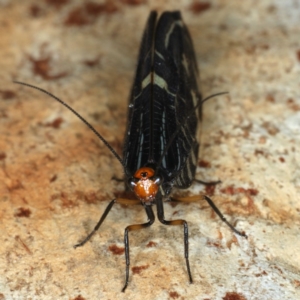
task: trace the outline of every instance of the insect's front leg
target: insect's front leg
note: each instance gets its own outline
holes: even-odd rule
[[[189,258],[188,238],[188,225],[186,221],[182,219],[172,220],[165,220],[164,213],[164,211],[162,198],[161,194],[159,198],[157,196],[156,201],[158,218],[161,223],[165,225],[183,225],[184,231],[184,249],[186,264],[190,283],[193,283],[193,281],[190,269]]]
[[[77,244],[73,246],[75,248],[83,246],[86,242],[90,240],[91,238],[99,228],[107,216],[111,209],[115,203],[124,204],[140,204],[140,201],[138,200],[125,199],[119,198],[118,198],[111,200],[111,201],[106,208],[104,212],[101,216],[100,219],[93,230],[84,240]]]
[[[122,288],[122,292],[126,292],[125,291],[128,285],[129,279],[129,268],[130,264],[129,245],[129,239],[128,235],[129,231],[131,231],[149,227],[150,226],[154,223],[155,219],[155,217],[153,213],[152,206],[143,204],[145,210],[148,217],[148,222],[143,224],[138,224],[127,226],[124,233],[125,254],[126,264],[126,274],[124,287]]]

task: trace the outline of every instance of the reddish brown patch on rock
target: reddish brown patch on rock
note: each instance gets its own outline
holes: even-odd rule
[[[171,299],[176,299],[180,297],[180,295],[175,291],[171,291],[173,292],[169,292],[169,295]]]
[[[6,154],[4,152],[0,152],[0,160],[4,160],[6,158]]]
[[[51,201],[57,200],[57,199],[61,200],[61,203],[62,207],[67,208],[72,208],[77,206],[79,204],[77,204],[72,200],[70,198],[69,194],[65,192],[61,192],[60,194],[53,194],[51,197]]]
[[[64,23],[67,26],[82,26],[93,23],[100,14],[110,14],[114,13],[118,11],[118,8],[116,4],[112,1],[107,0],[104,4],[100,4],[93,2],[88,2],[79,7],[76,8],[71,11],[66,19]]]
[[[0,118],[8,118],[7,111],[5,110],[0,110]]]
[[[259,155],[266,156],[264,151],[263,150],[255,149],[254,154],[254,155],[258,156]]]
[[[95,192],[91,191],[92,192],[88,192],[84,194],[84,199],[86,203],[91,204],[95,204],[97,201],[98,200],[97,195]]]
[[[60,199],[62,202],[62,206],[66,208],[71,208],[75,206],[74,201],[69,198],[69,194],[65,192],[61,192],[60,195]]]
[[[274,125],[268,122],[264,122],[262,125],[263,128],[267,130],[267,131],[270,135],[275,136],[279,131],[279,129]]]
[[[0,94],[2,95],[2,99],[5,100],[10,100],[15,98],[16,97],[16,93],[14,91],[10,90],[0,90]]]
[[[222,243],[221,245],[220,241],[215,241],[207,240],[206,244],[211,247],[222,248],[223,248]]]
[[[172,215],[175,216],[180,212],[177,210],[173,212]]]
[[[59,8],[69,3],[69,0],[45,0],[45,2],[49,5],[53,6],[57,8]]]
[[[256,211],[256,207],[254,201],[250,196],[246,194],[247,198],[248,201],[246,206],[248,211],[248,213],[254,213]]]
[[[219,230],[218,231],[218,239],[222,240],[223,236],[222,232]]]
[[[300,281],[298,280],[294,280],[293,282],[294,284],[297,288],[300,287]]]
[[[26,218],[30,217],[31,213],[32,213],[30,209],[21,207],[19,208],[18,208],[17,212],[15,212],[14,216],[17,217],[26,217]]]
[[[223,193],[229,195],[234,195],[235,193],[235,191],[234,186],[228,186],[224,188],[223,188],[220,190],[222,194]]]
[[[219,29],[224,31],[228,30],[228,26],[225,24],[220,24],[219,27]]]
[[[221,299],[226,300],[247,300],[244,296],[238,293],[234,292],[227,292],[225,296]]]
[[[295,111],[295,112],[300,110],[300,105],[299,105],[296,103],[295,103],[294,99],[290,98],[288,99],[287,100],[287,104],[289,108],[290,109],[294,111]]]
[[[264,136],[260,136],[259,141],[260,144],[265,144],[267,140],[268,139]]]
[[[260,48],[263,50],[267,50],[271,47],[269,45],[265,44],[261,45],[260,44]]]
[[[109,246],[109,251],[110,251],[115,255],[121,255],[125,252],[125,248],[123,247],[119,247],[115,244]]]
[[[254,196],[256,196],[258,194],[258,190],[250,188],[249,189],[241,188],[236,188],[237,193],[243,193],[247,195]]]
[[[57,118],[52,121],[45,124],[45,126],[54,128],[55,129],[61,128],[60,127],[60,125],[65,121],[60,117]]]
[[[251,214],[258,211],[257,210],[254,201],[252,197],[257,195],[259,190],[251,188],[247,189],[243,188],[236,188],[233,186],[229,186],[225,188],[220,190],[223,193],[229,195],[236,195],[243,194],[245,195],[247,200],[247,204],[244,206],[247,210],[248,214]]]
[[[271,5],[267,7],[267,11],[272,14],[273,13],[277,11],[277,7],[275,5]]]
[[[145,246],[150,248],[151,247],[156,247],[157,245],[158,244],[152,241],[150,241],[150,242]]]
[[[258,194],[258,190],[256,189],[251,188],[247,189],[240,187],[236,188],[232,185],[227,187],[226,187],[220,190],[221,192],[225,194],[230,195],[241,194],[239,193],[245,194],[251,196],[256,196]]]
[[[216,185],[206,185],[205,188],[205,194],[208,196],[213,196],[215,192]]]
[[[209,161],[201,160],[198,164],[199,167],[204,168],[210,168],[211,166],[212,165],[208,162]]]
[[[128,5],[139,5],[144,4],[147,2],[144,0],[120,0],[121,3]]]
[[[42,15],[42,11],[41,7],[35,4],[34,4],[30,6],[29,11],[31,16],[35,18],[37,18],[41,16]]]
[[[279,267],[275,266],[273,267],[281,273],[279,274],[283,274],[283,272]]]
[[[265,271],[263,271],[260,273],[255,274],[256,277],[260,277],[268,275],[269,274]]]
[[[139,274],[144,270],[150,267],[148,266],[150,265],[147,265],[143,266],[138,266],[132,267],[132,270],[133,274]]]
[[[83,8],[80,7],[73,9],[69,14],[64,23],[67,26],[82,26],[86,25],[90,23],[90,21],[88,17],[82,9]]]
[[[269,94],[266,96],[266,101],[271,103],[275,103],[275,99],[273,95]]]
[[[236,237],[236,236],[233,235],[231,240],[229,240],[226,244],[227,248],[230,249],[231,249],[232,244],[238,245],[238,241]]]
[[[100,59],[99,57],[94,59],[88,60],[83,61],[84,64],[89,67],[93,67],[97,65],[99,63]]]
[[[114,13],[118,11],[118,9],[116,5],[113,1],[109,0],[103,4],[99,4],[92,2],[87,2],[84,7],[84,8],[89,15],[92,16],[96,17],[99,15],[104,13],[109,14]]]
[[[85,298],[80,295],[78,295],[78,296],[72,299],[69,300],[86,300],[86,298]]]
[[[62,72],[58,74],[54,75],[51,75],[51,70],[50,63],[51,59],[48,55],[48,57],[41,59],[35,59],[31,57],[29,57],[29,58],[33,65],[32,69],[33,73],[42,77],[43,79],[48,80],[54,80],[59,79],[63,77],[67,76],[67,72]]]
[[[52,176],[49,181],[52,182],[56,181],[57,177],[56,173],[55,175]]]
[[[299,62],[300,62],[300,51],[299,49],[296,53],[296,56]]]
[[[202,13],[207,10],[211,8],[211,3],[207,2],[196,1],[192,3],[190,7],[190,10],[196,14]]]

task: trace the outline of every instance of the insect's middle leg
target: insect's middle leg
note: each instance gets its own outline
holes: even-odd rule
[[[172,220],[165,220],[164,213],[164,209],[163,204],[162,197],[157,197],[156,201],[158,218],[161,223],[165,225],[183,225],[184,231],[184,249],[186,264],[190,283],[193,283],[193,281],[190,269],[189,258],[188,238],[188,225],[186,221],[182,219]]]
[[[149,227],[150,226],[154,223],[155,219],[155,217],[151,205],[147,205],[143,204],[145,210],[148,217],[148,222],[141,224],[137,224],[128,226],[125,228],[124,237],[125,250],[126,268],[126,274],[124,287],[123,287],[122,291],[123,293],[126,289],[128,285],[129,279],[129,268],[130,264],[129,247],[129,242],[128,233],[131,231]]]
[[[220,184],[221,182],[221,180],[214,181],[210,181],[208,182],[196,179],[194,179],[195,182],[208,186]]]

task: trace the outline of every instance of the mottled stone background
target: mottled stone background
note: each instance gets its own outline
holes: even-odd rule
[[[147,1],[140,0],[74,1],[68,0],[18,1],[0,0],[0,9],[0,296],[0,300],[47,299],[79,300],[110,299],[223,299],[227,300],[300,299],[300,240],[299,235],[300,147],[300,0],[279,0]],[[40,92],[14,84],[11,80],[21,80],[46,89],[63,99],[86,118],[121,155],[128,99],[136,65],[138,49],[145,21],[151,9],[164,10],[180,9],[193,38],[201,76],[201,89],[204,95],[226,91],[230,94],[205,102],[199,165],[197,179],[223,181],[214,189],[195,184],[190,190],[190,194],[208,193],[228,219],[249,236],[248,240],[234,235],[211,210],[205,202],[172,206],[166,203],[166,217],[187,219],[190,227],[190,261],[195,284],[189,285],[183,254],[182,228],[170,228],[156,222],[151,228],[131,233],[131,266],[130,283],[125,294],[119,293],[124,283],[125,268],[123,234],[126,225],[147,221],[142,207],[115,206],[100,230],[85,247],[75,250],[71,247],[79,241],[92,229],[111,198],[122,193],[124,184],[111,178],[122,178],[123,172],[119,163],[87,127],[61,105]]]

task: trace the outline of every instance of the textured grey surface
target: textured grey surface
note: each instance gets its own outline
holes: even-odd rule
[[[298,150],[300,121],[300,6],[299,1],[207,1],[198,6],[189,1],[149,1],[145,4],[129,5],[135,1],[108,1],[92,15],[86,1],[0,1],[0,28],[0,135],[0,299],[235,299],[296,299],[300,297],[299,229],[300,155]],[[201,74],[201,89],[204,95],[225,91],[230,94],[205,103],[202,134],[201,163],[196,177],[205,180],[222,179],[212,197],[220,209],[238,228],[247,232],[248,240],[236,236],[215,216],[204,202],[174,206],[166,205],[166,215],[173,218],[186,218],[190,227],[190,261],[195,284],[189,285],[183,257],[182,229],[166,227],[157,222],[151,228],[131,234],[131,267],[130,283],[125,294],[120,293],[124,280],[123,231],[127,225],[146,221],[141,207],[115,207],[95,237],[83,248],[75,250],[71,247],[91,230],[114,193],[122,191],[122,184],[111,180],[112,176],[122,177],[122,170],[118,163],[95,136],[75,117],[61,106],[40,93],[12,84],[12,79],[19,79],[47,89],[67,102],[91,122],[120,153],[126,118],[127,101],[136,64],[136,57],[144,25],[150,9],[180,9],[193,38]],[[203,187],[195,184],[189,191],[196,195]]]

